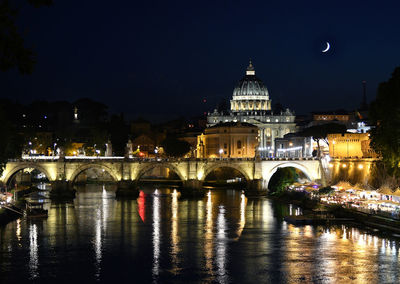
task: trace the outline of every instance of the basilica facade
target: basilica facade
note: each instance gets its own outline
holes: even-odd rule
[[[233,122],[243,122],[252,124],[258,127],[258,132],[259,142],[257,151],[261,157],[274,157],[275,147],[275,138],[281,138],[286,134],[296,132],[295,116],[293,112],[288,109],[280,113],[273,113],[271,109],[271,100],[267,89],[261,80],[256,77],[254,67],[251,62],[247,68],[245,76],[242,78],[234,89],[232,98],[230,102],[230,110],[228,114],[220,113],[215,109],[213,113],[208,113],[207,120],[207,126],[210,127],[220,123]]]

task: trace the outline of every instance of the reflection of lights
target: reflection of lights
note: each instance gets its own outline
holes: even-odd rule
[[[94,246],[96,262],[96,276],[99,277],[100,269],[100,264],[102,256],[102,251],[101,244],[102,240],[101,229],[101,211],[99,207],[97,210],[95,225],[95,231]]]
[[[308,225],[307,224],[304,228],[304,236],[309,237],[313,237],[313,233],[312,226]]]
[[[21,220],[19,219],[17,219],[17,223],[16,236],[18,241],[21,241]]]
[[[238,231],[237,233],[238,237],[240,237],[245,225],[245,220],[246,222],[245,216],[246,202],[246,198],[244,193],[241,194],[240,211],[240,218]]]
[[[38,276],[38,270],[37,272],[38,266],[38,246],[37,239],[38,235],[37,228],[36,224],[34,224],[29,226],[29,230],[30,248],[30,258],[29,265],[30,275],[32,279],[37,278]]]
[[[172,214],[171,235],[171,251],[174,265],[177,265],[178,263],[179,245],[178,247],[179,242],[178,229],[178,193],[176,189],[175,188],[172,194],[172,202],[171,206]],[[177,267],[175,267],[175,270],[177,270]]]
[[[152,270],[154,279],[158,276],[159,272],[159,268],[160,246],[160,240],[161,236],[160,229],[160,198],[158,195],[158,191],[156,188],[153,198],[153,268]]]
[[[142,191],[140,191],[139,196],[139,198],[137,200],[138,203],[138,207],[139,215],[143,222],[145,222],[146,217],[145,214],[145,200],[146,194]]]
[[[218,241],[216,249],[216,258],[218,273],[218,282],[221,283],[226,283],[228,282],[226,270],[226,229],[225,210],[224,206],[220,206],[219,208],[219,212],[217,222],[217,239]]]
[[[206,268],[209,274],[213,274],[213,231],[212,210],[212,206],[211,193],[209,190],[207,194],[206,215],[205,237],[205,245],[204,250],[205,254]]]

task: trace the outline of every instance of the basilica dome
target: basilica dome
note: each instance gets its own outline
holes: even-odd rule
[[[235,96],[267,96],[268,98],[268,91],[261,80],[255,76],[255,73],[254,68],[251,62],[250,63],[246,71],[246,75],[239,81],[233,92],[234,97]]]
[[[255,71],[251,61],[250,62],[248,68],[247,66],[246,74],[239,82],[235,88],[233,92],[233,97],[231,101],[231,111],[236,112],[246,111],[269,110],[271,109],[271,102],[269,99],[269,94],[267,89],[261,80],[255,76]]]

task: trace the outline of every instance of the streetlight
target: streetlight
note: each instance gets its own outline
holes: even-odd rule
[[[222,153],[225,151],[223,149],[219,149],[220,159],[222,159]]]

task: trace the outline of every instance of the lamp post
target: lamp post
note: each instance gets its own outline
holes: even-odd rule
[[[219,149],[220,159],[222,159],[222,154],[224,150],[223,149]]]

